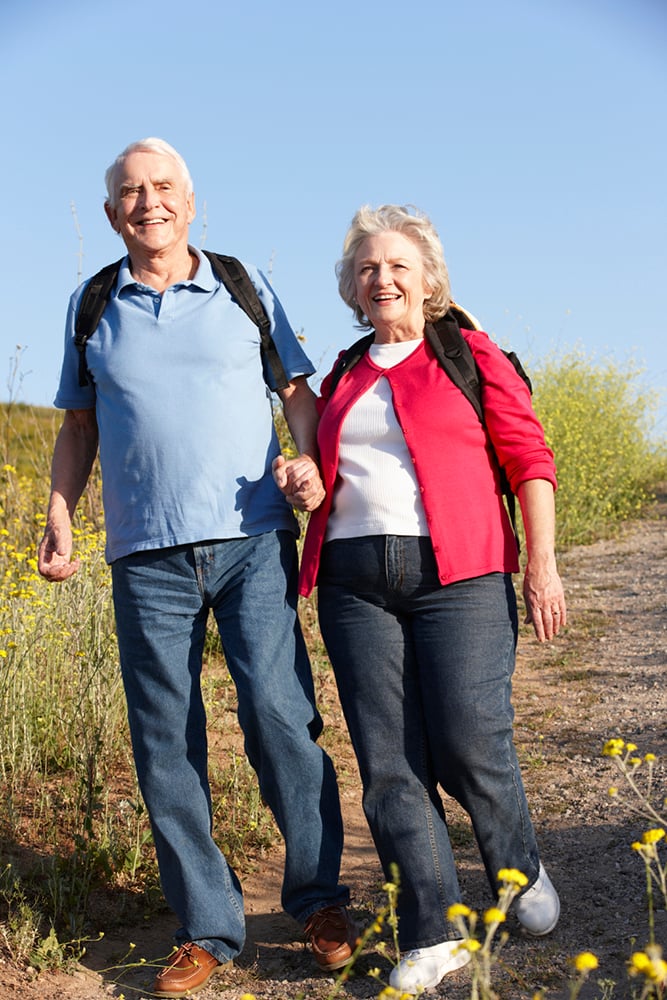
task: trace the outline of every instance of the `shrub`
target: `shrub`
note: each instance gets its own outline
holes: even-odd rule
[[[530,374],[534,384],[534,406],[545,428],[547,440],[556,454],[559,488],[557,495],[559,542],[561,546],[588,542],[611,533],[620,522],[636,516],[652,497],[652,491],[666,472],[665,445],[651,439],[652,422],[657,400],[639,381],[641,370],[632,364],[621,366],[612,361],[597,362],[579,349],[568,353],[550,356],[531,366]]]

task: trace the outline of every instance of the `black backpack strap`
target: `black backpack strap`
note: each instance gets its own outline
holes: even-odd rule
[[[121,259],[103,268],[91,278],[83,292],[80,301],[75,322],[75,345],[79,353],[79,385],[82,387],[90,383],[90,374],[87,367],[85,354],[87,341],[97,327],[111,295],[112,290],[115,285],[122,262],[125,258]]]
[[[431,324],[426,324],[425,336],[433,350],[439,363],[454,383],[472,404],[481,422],[484,423],[481,396],[481,387],[478,371],[471,351],[461,332],[454,308],[450,308],[444,317]]]
[[[517,373],[525,383],[530,393],[532,394],[533,389],[531,380],[517,355],[514,351],[508,351],[504,350],[503,352],[508,359],[512,364]]]
[[[484,424],[479,373],[471,350],[460,329],[460,324],[468,328],[471,317],[463,310],[453,304],[447,313],[433,324],[426,324],[425,336],[433,350],[439,363],[454,383],[463,393],[473,406],[481,423]],[[515,498],[509,486],[505,470],[500,466],[500,486],[506,502],[508,513],[519,551],[520,545],[516,521],[516,509]],[[507,355],[517,371],[530,387],[530,381],[517,356]]]
[[[329,386],[329,398],[332,396],[343,375],[353,367],[364,355],[369,349],[374,340],[375,334],[371,332],[358,340],[342,354],[338,358],[331,374],[331,380]]]
[[[465,318],[467,314],[453,305],[444,317],[431,324],[426,325],[425,336],[432,348],[440,365],[454,383],[470,401],[482,422],[481,388],[477,368],[469,346],[461,333],[457,317]],[[329,394],[331,396],[343,375],[353,367],[368,350],[374,339],[374,331],[358,340],[339,357],[332,372]]]
[[[257,292],[241,262],[235,257],[203,251],[209,260],[216,275],[230,294],[259,329],[262,354],[266,359],[274,381],[276,389],[285,389],[289,382],[270,331],[270,323]]]

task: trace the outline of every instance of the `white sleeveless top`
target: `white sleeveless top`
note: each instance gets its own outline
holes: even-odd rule
[[[337,484],[325,540],[384,534],[417,536],[429,534],[424,510],[412,460],[394,410],[392,391],[387,379],[382,375],[374,385],[356,401],[345,417],[341,431]],[[423,341],[419,340],[371,345],[368,356],[380,368],[389,369],[407,358]]]

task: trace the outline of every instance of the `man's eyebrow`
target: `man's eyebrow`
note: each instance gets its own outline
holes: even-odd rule
[[[123,191],[128,189],[144,187],[144,181],[128,181],[123,182],[120,186],[120,190]],[[149,182],[155,187],[173,183],[173,179],[167,176],[161,178],[153,179]]]

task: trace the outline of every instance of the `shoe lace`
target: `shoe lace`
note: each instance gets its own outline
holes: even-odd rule
[[[328,907],[315,912],[309,917],[305,926],[305,932],[307,936],[319,935],[324,927],[326,925],[340,929],[344,929],[346,925],[345,917],[343,911],[340,907]]]
[[[192,953],[194,942],[186,942],[180,946],[174,955],[173,958],[171,967],[175,966],[182,956],[186,957],[191,964],[196,967],[199,966],[199,963]]]

